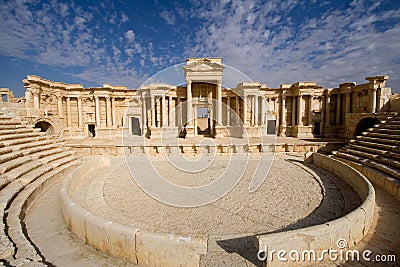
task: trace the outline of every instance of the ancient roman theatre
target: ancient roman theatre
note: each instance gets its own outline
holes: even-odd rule
[[[1,206],[0,253],[0,266],[289,266],[298,265],[307,266],[382,266],[375,256],[385,256],[387,266],[396,266],[400,252],[400,97],[385,85],[389,77],[384,75],[367,77],[364,84],[349,82],[339,84],[337,88],[326,88],[310,81],[282,84],[277,89],[237,74],[227,75],[232,69],[222,63],[222,58],[187,58],[186,63],[169,70],[163,77],[177,76],[181,82],[153,78],[135,90],[109,84],[94,88],[48,80],[31,74],[22,81],[26,89],[25,97],[15,97],[9,88],[0,88],[0,202]],[[344,255],[370,250],[370,259],[332,258],[326,253],[333,250]],[[233,85],[229,81],[234,76],[244,78]],[[302,251],[307,251],[308,258],[303,259]]]

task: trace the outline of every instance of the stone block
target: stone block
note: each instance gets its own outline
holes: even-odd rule
[[[139,266],[166,266],[164,267],[173,266],[199,266],[200,258],[200,254],[205,254],[207,250],[207,241],[205,238],[183,237],[178,235],[168,234],[159,234],[140,231],[136,233],[136,252]]]
[[[123,259],[126,261],[137,264],[136,251],[136,234],[138,230],[134,228],[115,223],[108,223],[107,233],[108,243],[108,248],[107,252],[115,257]]]
[[[86,242],[86,217],[89,213],[89,212],[81,207],[74,203],[69,204],[68,212],[70,220],[71,221],[67,222],[69,229],[80,239]]]
[[[100,251],[104,251],[107,252],[109,247],[107,234],[106,235],[109,222],[101,218],[90,213],[87,213],[85,217],[85,221],[86,243],[100,250]]]

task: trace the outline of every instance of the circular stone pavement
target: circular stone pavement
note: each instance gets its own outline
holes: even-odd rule
[[[197,207],[176,207],[162,203],[145,193],[136,183],[130,174],[123,157],[116,157],[111,159],[111,166],[93,172],[77,188],[72,196],[75,202],[102,218],[146,231],[162,233],[169,233],[202,237],[212,235],[246,235],[264,233],[290,226],[314,212],[321,205],[323,198],[323,189],[320,181],[303,168],[286,160],[284,156],[279,156],[274,159],[270,172],[264,182],[255,192],[249,193],[248,187],[258,162],[258,157],[249,158],[248,165],[242,178],[233,190],[221,198],[209,204]],[[170,163],[161,157],[154,157],[152,161],[158,172],[172,183],[187,186],[196,186],[208,183],[217,177],[226,167],[229,160],[228,156],[217,156],[217,160],[213,161],[210,167],[199,173],[188,173],[172,167]]]

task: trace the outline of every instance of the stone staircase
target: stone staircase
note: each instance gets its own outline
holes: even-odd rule
[[[28,231],[25,226],[24,219],[32,203],[33,199],[43,191],[42,189],[51,184],[62,174],[80,164],[80,159],[76,157],[72,151],[69,151],[64,148],[64,142],[49,136],[37,129],[31,126],[23,124],[18,118],[9,116],[1,111],[0,118],[0,235],[0,265],[13,266],[30,265],[35,266],[48,265],[45,258],[41,255],[40,251],[30,239]]]
[[[369,128],[367,132],[363,132],[361,136],[357,136],[356,140],[352,140],[334,154],[336,158],[345,162],[360,170],[360,168],[367,167],[371,169],[377,173],[379,177],[385,177],[382,179],[378,178],[374,182],[386,189],[391,186],[396,192],[400,185],[400,114],[396,114],[381,123],[376,125],[372,128]]]

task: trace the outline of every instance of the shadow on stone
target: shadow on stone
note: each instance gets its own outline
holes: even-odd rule
[[[262,263],[257,257],[258,248],[256,247],[257,241],[256,236],[252,235],[253,236],[247,236],[229,239],[221,240],[216,241],[217,244],[228,253],[235,253],[239,255],[256,266],[262,266]]]

